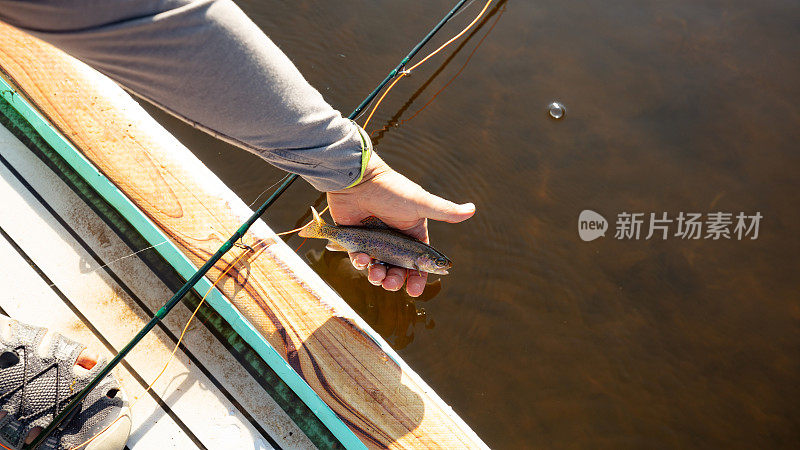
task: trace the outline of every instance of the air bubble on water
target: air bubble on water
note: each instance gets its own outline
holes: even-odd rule
[[[557,120],[561,119],[565,116],[566,110],[563,104],[559,102],[554,101],[548,106],[548,110],[549,114],[552,118]]]

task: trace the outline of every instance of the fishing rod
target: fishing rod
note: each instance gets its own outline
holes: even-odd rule
[[[409,98],[394,114],[381,129],[375,130],[370,133],[373,145],[377,145],[378,141],[394,126],[400,126],[411,120],[419,114],[460,75],[471,59],[494,28],[505,11],[505,3],[509,0],[500,0],[479,23],[475,29],[458,45],[434,72]],[[487,32],[479,41],[457,73],[434,94],[428,102],[419,109],[409,118],[400,120],[400,118],[431,84],[447,67],[462,50],[499,10],[500,14]]]
[[[246,234],[248,230],[287,189],[298,178],[298,174],[291,174],[270,196],[203,265],[154,315],[152,319],[138,332],[134,338],[119,351],[115,357],[98,372],[85,388],[78,393],[53,420],[25,449],[31,450],[36,448],[43,443],[80,404],[86,397],[127,355],[145,336],[153,328],[175,307],[187,292],[192,289],[199,280]],[[354,119],[404,67],[420,50],[458,11],[468,0],[460,0],[439,22],[356,108],[347,118]]]

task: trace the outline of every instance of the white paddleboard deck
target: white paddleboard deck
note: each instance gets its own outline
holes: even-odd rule
[[[0,125],[0,262],[1,310],[7,315],[18,320],[56,330],[96,350],[108,358],[132,338],[173,293],[138,257],[125,257],[140,249],[130,249],[74,192],[11,133]],[[115,372],[130,400],[138,399],[132,411],[133,427],[127,447],[134,449],[182,449],[193,448],[226,449],[313,448],[313,444],[215,336],[199,321],[193,322],[173,360],[149,392],[144,391],[162,369],[192,311],[180,303],[132,352]]]

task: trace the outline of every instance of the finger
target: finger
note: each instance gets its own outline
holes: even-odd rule
[[[402,288],[405,281],[406,275],[406,269],[401,268],[397,267],[390,267],[387,271],[386,276],[382,282],[383,288],[390,291],[396,291]]]
[[[475,206],[473,203],[457,204],[429,193],[425,192],[417,207],[419,216],[439,221],[443,221],[451,223],[455,223],[463,221],[471,217],[475,212]]]
[[[423,292],[425,288],[428,274],[425,272],[421,272],[414,270],[409,272],[406,289],[407,293],[412,297],[416,297],[420,296]]]
[[[385,265],[377,262],[375,262],[369,265],[368,275],[368,279],[370,283],[376,286],[380,286],[385,278],[387,273],[387,269]]]
[[[363,270],[366,269],[372,260],[370,256],[364,253],[349,253],[350,259],[354,267],[359,270]]]

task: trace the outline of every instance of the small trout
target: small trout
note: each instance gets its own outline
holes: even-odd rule
[[[329,225],[320,216],[312,206],[313,221],[297,233],[302,237],[325,239],[329,241],[328,248],[334,250],[365,253],[377,260],[396,266],[436,274],[445,275],[452,266],[452,262],[444,255],[432,247],[410,236],[393,229],[375,217],[368,218],[361,222],[365,226],[351,226]]]

